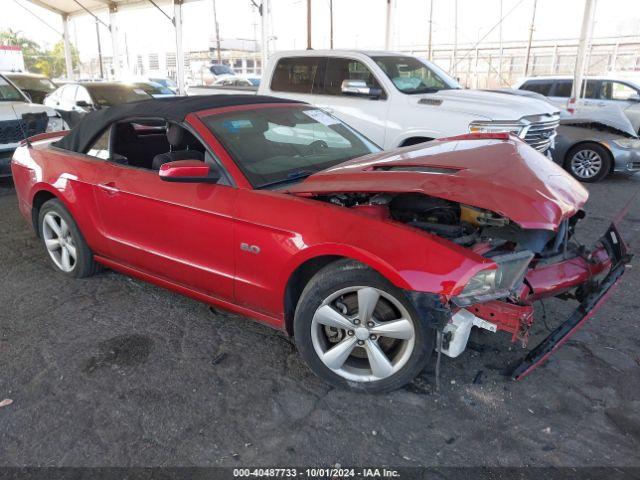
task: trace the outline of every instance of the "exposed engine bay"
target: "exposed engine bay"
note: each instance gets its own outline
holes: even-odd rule
[[[563,222],[557,233],[549,230],[535,229],[523,229],[509,219],[494,212],[439,198],[416,193],[383,194],[346,193],[316,198],[340,206],[357,209],[359,213],[382,219],[389,218],[441,237],[488,257],[498,253],[523,251],[527,250],[535,254],[537,258],[548,258],[568,251],[577,221],[585,216],[581,210],[568,221]]]

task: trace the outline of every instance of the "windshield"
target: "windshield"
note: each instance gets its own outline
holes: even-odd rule
[[[133,88],[122,85],[107,85],[87,84],[85,86],[89,91],[92,98],[97,105],[106,107],[125,103],[148,99],[151,98],[145,91],[139,88]]]
[[[224,74],[233,75],[235,74],[233,70],[228,66],[224,65],[213,65],[210,67],[210,71],[215,75],[222,75]]]
[[[320,110],[305,105],[300,107],[265,107],[254,110],[239,111],[205,117],[204,122],[230,153],[251,184],[256,188],[268,188],[298,181],[312,174],[350,159],[378,151],[378,147],[340,121]]]
[[[52,81],[45,77],[39,77],[20,75],[8,75],[9,79],[22,90],[49,93],[57,88]]]
[[[154,95],[162,94],[165,95],[174,95],[173,91],[166,87],[160,84],[153,82],[155,83],[138,83],[134,84],[134,87],[138,88],[149,94]]]
[[[0,101],[25,101],[25,99],[19,91],[12,85],[8,82],[4,78],[0,77]]]
[[[393,83],[396,88],[403,93],[410,94],[432,93],[441,90],[461,88],[456,81],[441,70],[434,66],[428,66],[416,58],[408,56],[379,56],[377,57],[372,57],[375,62],[385,73]]]

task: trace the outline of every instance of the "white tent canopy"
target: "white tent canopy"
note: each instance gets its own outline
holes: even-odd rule
[[[177,81],[180,93],[185,94],[184,67],[184,53],[182,45],[182,4],[192,0],[27,0],[34,4],[59,14],[62,18],[64,27],[63,31],[65,51],[65,59],[67,76],[71,79],[73,75],[68,27],[69,17],[83,15],[92,15],[110,30],[112,41],[114,72],[117,78],[120,74],[119,48],[117,30],[117,12],[125,8],[158,8],[162,5],[173,5],[174,11],[173,17],[169,17],[175,27],[176,45]],[[109,25],[99,20],[95,13],[105,9],[109,10]]]

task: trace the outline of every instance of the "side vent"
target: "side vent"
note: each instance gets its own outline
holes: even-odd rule
[[[374,171],[389,171],[412,172],[424,173],[433,174],[454,174],[458,173],[462,169],[444,167],[432,166],[416,166],[388,165],[390,166],[382,165],[372,167]]]

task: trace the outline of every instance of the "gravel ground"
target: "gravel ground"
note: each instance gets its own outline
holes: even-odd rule
[[[630,270],[607,305],[544,366],[522,382],[512,382],[500,373],[524,351],[511,345],[507,334],[488,334],[474,340],[482,342],[456,360],[443,358],[440,392],[435,391],[433,369],[428,367],[410,387],[389,394],[370,396],[332,389],[312,375],[301,361],[289,340],[279,333],[237,315],[210,311],[205,305],[110,271],[86,280],[69,280],[53,272],[39,243],[17,211],[16,196],[7,183],[0,190],[0,399],[13,399],[13,404],[0,408],[0,466],[234,466],[249,465],[482,466],[640,466],[640,327],[638,321],[640,281],[639,266]],[[592,194],[580,235],[583,241],[598,239],[610,220],[640,184],[637,178],[612,178],[589,188]],[[548,326],[552,328],[571,312],[575,304],[554,299],[545,302]],[[637,244],[640,239],[640,213],[637,202],[622,225],[626,238]],[[540,309],[532,342],[538,342],[546,333]]]

